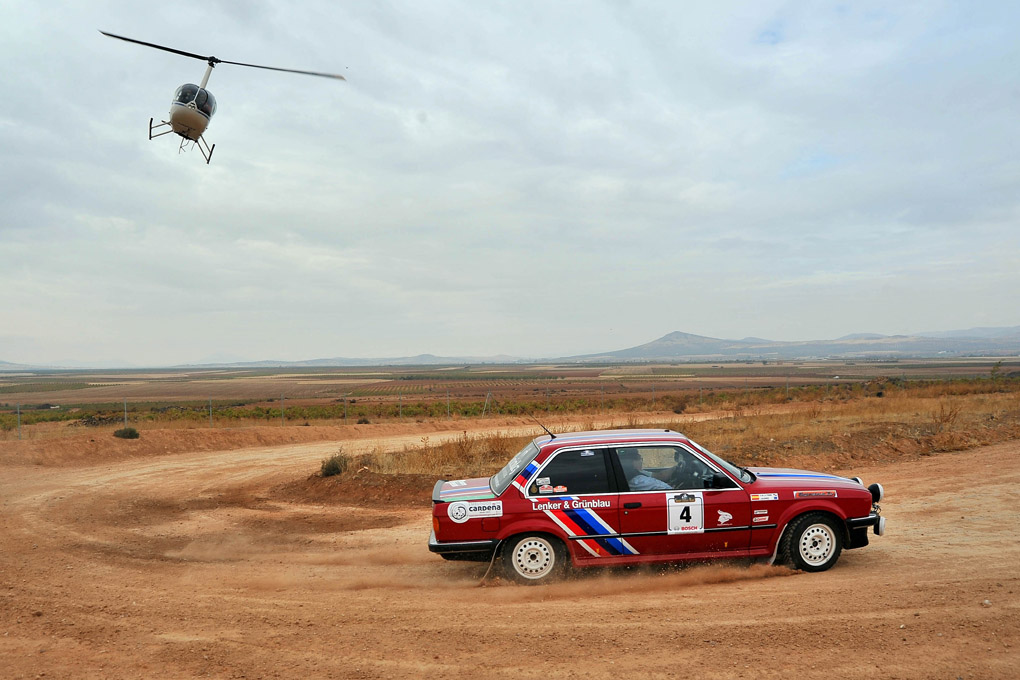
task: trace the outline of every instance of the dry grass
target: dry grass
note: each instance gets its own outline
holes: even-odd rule
[[[432,443],[427,436],[421,438],[419,446],[406,446],[400,452],[376,452],[364,456],[360,463],[375,472],[386,474],[400,473],[423,474],[442,476],[488,476],[497,471],[533,437],[529,436],[519,437],[500,432],[489,435],[472,435],[465,431],[459,438],[443,443]]]
[[[905,456],[921,456],[943,451],[959,450],[1020,437],[1020,399],[1016,393],[967,394],[927,396],[927,389],[919,395],[902,393],[888,397],[810,402],[805,408],[774,414],[753,407],[740,414],[705,420],[682,416],[653,426],[679,431],[736,464],[773,466],[801,464],[830,469],[852,467],[856,462],[889,460]],[[501,432],[491,436],[472,436],[465,432],[458,440],[436,445],[423,436],[419,446],[410,446],[398,453],[377,453],[367,456],[362,464],[379,473],[412,473],[451,477],[488,476],[497,470],[531,438],[507,436]],[[636,417],[631,417],[628,427],[641,426]],[[593,422],[585,429],[595,429]]]

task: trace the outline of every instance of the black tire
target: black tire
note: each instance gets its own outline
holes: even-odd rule
[[[565,574],[568,564],[566,549],[560,540],[546,534],[525,534],[507,540],[501,554],[501,563],[506,576],[520,584],[533,585],[548,583],[559,579]]]
[[[827,514],[815,512],[802,515],[791,522],[782,538],[779,554],[784,562],[789,562],[797,569],[808,572],[820,572],[829,569],[837,562],[843,547],[843,534],[842,529],[834,518]]]

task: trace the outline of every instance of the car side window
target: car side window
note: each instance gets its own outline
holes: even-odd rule
[[[702,461],[684,448],[676,446],[637,446],[614,449],[630,491],[643,491],[700,489],[709,488],[713,470]]]
[[[604,449],[587,449],[560,452],[532,478],[527,491],[532,495],[586,494],[605,493],[610,492],[610,484]]]

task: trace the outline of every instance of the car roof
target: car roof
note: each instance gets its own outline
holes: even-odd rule
[[[666,429],[629,429],[620,430],[586,431],[556,434],[554,438],[546,435],[535,438],[534,443],[541,451],[549,451],[568,446],[605,445],[619,442],[636,443],[667,441],[676,441],[687,442],[688,438],[681,433]]]

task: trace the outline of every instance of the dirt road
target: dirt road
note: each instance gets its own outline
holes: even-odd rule
[[[886,486],[889,533],[862,550],[847,552],[833,571],[808,576],[777,567],[714,566],[649,572],[589,573],[550,587],[477,586],[486,566],[445,562],[427,552],[429,511],[419,508],[322,506],[280,500],[279,485],[307,476],[336,444],[329,442],[276,447],[163,455],[98,465],[0,467],[0,678],[69,677],[375,678],[434,677],[546,678],[553,676],[672,678],[1020,678],[1020,442],[851,471]]]

